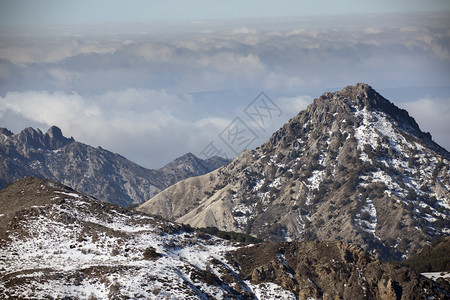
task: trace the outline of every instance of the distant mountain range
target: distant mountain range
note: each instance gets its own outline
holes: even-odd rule
[[[407,268],[376,260],[359,248],[343,242],[318,242],[264,243],[252,245],[245,245],[225,240],[194,230],[190,227],[93,199],[58,183],[38,178],[27,177],[12,184],[0,192],[0,298],[7,299],[259,299],[444,299],[450,296],[447,286],[433,281]]]
[[[169,219],[196,227],[214,226],[222,230],[243,232],[274,241],[308,240],[324,240],[345,241],[359,245],[378,257],[386,259],[403,259],[416,253],[436,237],[449,235],[450,199],[450,153],[432,141],[431,134],[422,132],[413,118],[404,110],[397,107],[366,84],[357,84],[336,92],[324,94],[273,134],[269,140],[255,150],[244,151],[229,164],[206,175],[181,181],[155,196],[139,207],[140,211],[155,213]]]
[[[4,188],[8,184],[26,176],[36,176],[59,182],[99,199],[124,206],[136,205],[144,202],[164,189],[180,180],[194,176],[202,175],[228,163],[230,161],[219,157],[213,157],[207,160],[200,159],[189,153],[177,159],[160,169],[155,170],[147,169],[138,165],[118,154],[113,153],[100,147],[96,148],[76,141],[72,138],[65,138],[58,127],[52,126],[45,134],[38,129],[27,128],[18,134],[14,134],[5,128],[0,128],[0,188]]]

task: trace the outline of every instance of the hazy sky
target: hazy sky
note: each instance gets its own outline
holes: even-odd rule
[[[189,151],[201,157],[202,150],[211,143],[231,157],[236,153],[224,143],[224,130],[237,122],[245,124],[255,138],[247,147],[252,148],[261,144],[278,128],[325,91],[334,91],[359,82],[366,82],[398,106],[408,109],[424,131],[430,131],[435,141],[450,150],[450,24],[449,1],[170,1],[0,1],[0,127],[6,127],[16,133],[29,125],[45,131],[52,125],[60,126],[66,136],[72,136],[79,141],[111,150],[147,167],[158,167]],[[276,107],[270,121],[261,126],[246,113],[261,91],[271,98],[265,102]]]
[[[139,22],[153,20],[176,20],[240,18],[280,17],[295,16],[321,16],[328,15],[421,12],[449,10],[450,5],[448,0],[378,0],[374,1],[360,0],[283,0],[279,1],[259,0],[240,1],[236,0],[221,1],[215,0],[169,0],[165,1],[149,0],[98,0],[94,1],[90,0],[69,1],[65,0],[13,0],[9,1],[1,0],[0,24],[9,25],[76,24],[114,22]]]

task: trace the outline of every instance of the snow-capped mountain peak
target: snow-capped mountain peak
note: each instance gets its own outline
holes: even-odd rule
[[[428,133],[423,133],[408,112],[397,107],[366,84],[357,84],[336,92],[324,94],[273,134],[269,140],[255,150],[244,152],[230,164],[210,174],[178,183],[143,204],[139,209],[161,214],[165,217],[195,226],[216,226],[223,230],[241,231],[274,240],[342,240],[358,244],[378,256],[391,259],[411,256],[436,237],[448,234],[450,176],[449,153],[433,141]]]

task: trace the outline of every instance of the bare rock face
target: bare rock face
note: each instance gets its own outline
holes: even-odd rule
[[[76,141],[72,138],[65,138],[58,127],[53,126],[44,134],[39,129],[27,128],[16,135],[4,128],[0,130],[0,188],[4,188],[7,184],[27,176],[36,176],[60,182],[99,199],[124,206],[136,205],[142,203],[177,181],[193,176],[205,174],[230,161],[217,157],[207,160],[202,160],[189,153],[158,170],[147,169],[140,166],[119,155],[106,150],[100,147],[96,148]]]
[[[256,150],[245,151],[229,164],[209,174],[179,182],[142,204],[139,209],[198,227],[215,226],[222,230],[243,232],[274,241],[309,240],[336,240],[357,244],[377,257],[387,259],[403,259],[416,253],[436,237],[448,234],[450,175],[449,152],[433,142],[429,133],[424,133],[407,111],[397,107],[366,84],[357,84],[336,92],[324,94],[273,134],[269,140]]]
[[[398,288],[396,284],[391,279],[381,278],[383,279],[379,281],[378,285],[378,289],[380,296],[381,300],[393,300],[400,299],[399,295],[397,294],[396,289],[398,290]]]

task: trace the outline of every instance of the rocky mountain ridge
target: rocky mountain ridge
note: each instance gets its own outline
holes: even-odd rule
[[[0,297],[19,299],[126,299],[306,299],[344,298],[353,299],[389,299],[444,298],[450,295],[444,287],[406,268],[380,262],[357,247],[341,242],[268,243],[252,245],[243,245],[220,239],[194,230],[188,226],[166,221],[160,218],[92,199],[58,183],[38,178],[27,177],[16,182],[0,192]]]
[[[138,210],[154,212],[166,218],[197,227],[214,226],[222,230],[244,232],[271,240],[331,240],[344,241],[356,244],[384,259],[403,259],[416,253],[435,238],[449,234],[450,198],[450,153],[433,142],[430,134],[422,132],[413,118],[404,110],[397,107],[366,84],[357,84],[336,92],[324,94],[273,134],[269,140],[256,150],[245,151],[228,165],[203,176],[184,180],[170,187],[140,206]]]
[[[137,205],[182,179],[207,173],[229,162],[228,160],[218,157],[202,160],[189,153],[156,170],[147,169],[136,164],[118,154],[113,153],[100,147],[96,148],[76,141],[72,138],[65,138],[58,127],[52,126],[45,134],[38,129],[28,128],[16,135],[3,127],[0,131],[0,188],[4,188],[8,184],[26,176],[37,176],[60,182],[99,199],[124,206]]]

